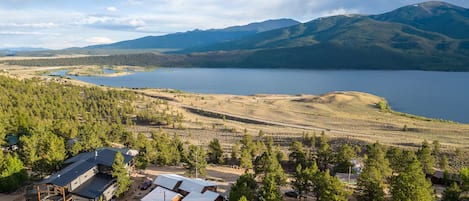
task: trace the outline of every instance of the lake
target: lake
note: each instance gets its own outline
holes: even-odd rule
[[[466,88],[469,84],[469,72],[444,72],[422,71],[376,71],[354,70],[314,70],[280,69],[198,68],[161,68],[148,72],[138,72],[130,75],[118,77],[93,77],[81,76],[72,78],[99,85],[134,88],[169,88],[198,93],[234,94],[241,95],[264,94],[313,94],[318,95],[334,91],[358,91],[370,93],[386,98],[394,110],[429,117],[451,120],[465,123],[469,123],[469,92]]]

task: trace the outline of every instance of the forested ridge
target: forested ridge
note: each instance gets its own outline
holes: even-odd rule
[[[21,80],[0,76],[0,146],[7,147],[6,137],[10,136],[19,137],[17,151],[0,152],[0,192],[11,191],[20,186],[22,182],[26,181],[27,175],[23,167],[30,168],[37,176],[46,175],[60,169],[63,161],[67,158],[82,152],[90,151],[102,146],[110,146],[113,142],[127,145],[132,142],[134,138],[132,133],[127,130],[128,126],[137,123],[172,124],[176,121],[181,121],[182,116],[173,114],[165,110],[159,110],[157,106],[160,102],[145,103],[146,110],[142,111],[138,110],[134,103],[143,98],[130,91],[106,89],[95,87],[82,87],[73,85],[51,82],[46,82],[35,79],[30,80],[26,79]]]

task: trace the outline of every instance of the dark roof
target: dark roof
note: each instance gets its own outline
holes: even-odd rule
[[[126,151],[126,149],[120,149],[105,147],[106,148],[102,148],[96,149],[96,151],[81,153],[64,161],[64,164],[68,164],[77,162],[78,161],[91,159],[95,158],[96,152],[97,152],[98,157],[97,155],[96,159],[101,165],[112,166],[114,159],[115,154],[119,151],[123,154],[124,158],[124,163],[128,163],[133,157],[130,155],[125,154],[124,151]]]
[[[102,195],[105,190],[115,182],[115,179],[112,178],[112,176],[99,173],[98,173],[83,184],[78,188],[73,191],[72,192],[72,193],[80,196],[83,197],[91,199],[97,198],[101,195]]]
[[[70,165],[46,179],[41,183],[47,183],[56,185],[60,186],[64,186],[70,183],[75,179],[84,173],[97,165],[101,165],[111,167],[114,161],[115,156],[117,152],[116,150],[106,148],[102,148],[97,150],[97,157],[95,152],[89,152],[78,154],[78,155],[67,160],[65,163]],[[124,163],[128,163],[134,157],[130,155],[123,154],[124,158]]]
[[[114,161],[115,156],[118,151],[106,148],[106,149],[97,150],[97,152],[98,156],[96,158],[93,151],[92,154],[93,154],[92,157],[88,160],[92,159],[91,160],[95,159],[97,164],[98,164],[106,166],[111,167]],[[124,157],[124,163],[127,163],[132,160],[133,156],[122,153],[122,154]]]
[[[70,165],[58,172],[52,175],[47,179],[42,182],[42,183],[46,183],[53,184],[59,186],[64,186],[70,183],[75,179],[87,171],[96,166],[96,164],[92,162],[86,161],[80,161]]]

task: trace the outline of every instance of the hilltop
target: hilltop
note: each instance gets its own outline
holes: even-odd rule
[[[271,20],[241,26],[229,27],[224,29],[198,30],[161,36],[152,36],[106,45],[93,46],[74,50],[65,50],[65,52],[92,52],[109,53],[108,56],[52,60],[6,61],[11,64],[34,66],[81,65],[121,65],[177,67],[202,67],[275,68],[332,69],[367,69],[412,70],[469,71],[469,9],[442,2],[431,1],[407,6],[380,15],[342,15],[319,18],[303,23],[288,19]],[[156,54],[155,49],[160,49]],[[136,54],[126,54],[131,52]]]

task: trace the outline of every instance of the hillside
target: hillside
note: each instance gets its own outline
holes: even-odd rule
[[[162,49],[160,48],[169,49],[185,49],[200,46],[204,46],[216,43],[229,41],[265,31],[282,28],[299,24],[297,21],[289,19],[278,19],[276,20],[269,20],[261,22],[252,23],[247,25],[230,27],[222,29],[198,30],[191,31],[180,33],[169,34],[161,36],[149,36],[133,40],[123,41],[111,44],[103,45],[98,45],[86,47],[83,49]]]
[[[469,9],[460,7],[443,2],[433,1],[426,2],[403,7],[390,12],[379,15],[370,16],[371,18],[382,21],[402,23],[413,26],[420,29],[444,34],[450,37],[461,39],[469,39]]]
[[[153,52],[151,48],[183,49],[167,54],[136,52],[140,54],[125,54],[85,58],[78,58],[51,60],[5,61],[10,64],[21,65],[55,66],[88,64],[95,65],[118,65],[180,67],[219,67],[260,68],[344,69],[367,69],[414,70],[469,71],[469,13],[468,9],[441,2],[434,1],[404,7],[379,15],[343,15],[320,18],[304,23],[284,19],[274,20],[217,30],[194,31],[155,37],[151,36],[131,41],[125,41],[105,46],[94,46],[84,50],[97,50],[101,51],[131,48],[135,50]]]

